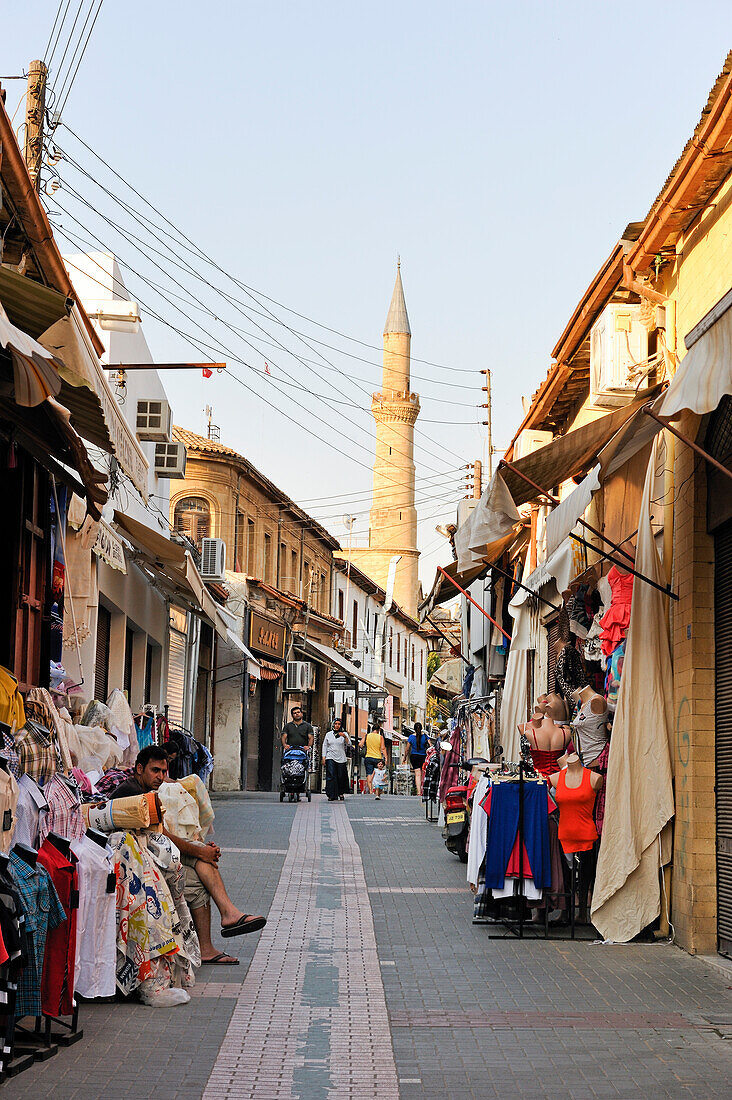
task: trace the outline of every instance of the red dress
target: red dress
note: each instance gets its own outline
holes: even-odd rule
[[[55,1017],[72,1015],[74,1007],[73,1003],[76,945],[76,924],[79,893],[77,858],[72,852],[66,857],[46,838],[38,853],[38,861],[48,872],[66,915],[67,919],[47,933],[41,985],[41,1001],[43,1013]]]
[[[625,638],[630,620],[631,603],[634,578],[633,574],[620,572],[614,565],[606,576],[611,588],[612,594],[610,607],[600,621],[601,632],[600,636],[602,653],[608,658],[620,642]]]

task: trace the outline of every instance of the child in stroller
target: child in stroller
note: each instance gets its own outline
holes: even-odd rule
[[[281,766],[280,787],[280,802],[284,801],[286,793],[290,802],[300,801],[300,794],[305,793],[309,803],[311,799],[311,792],[307,787],[309,760],[309,754],[302,748],[289,748],[283,753]]]

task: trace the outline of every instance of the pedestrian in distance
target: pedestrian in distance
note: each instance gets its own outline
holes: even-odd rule
[[[382,759],[387,759],[385,740],[382,731],[377,725],[366,732],[360,742],[360,749],[364,759],[367,781],[367,787],[369,794],[373,793],[373,774]]]
[[[375,800],[380,800],[382,791],[388,790],[388,780],[385,761],[382,757],[378,764],[378,767],[374,770],[373,777],[373,786],[376,792]]]
[[[333,721],[332,729],[327,732],[323,741],[322,758],[326,771],[325,791],[329,802],[339,801],[343,801],[349,787],[347,760],[347,754],[348,734],[343,730],[341,719],[337,718]]]
[[[314,741],[314,730],[311,724],[304,720],[302,706],[296,703],[291,710],[291,720],[284,725],[281,737],[283,751],[289,748],[303,748],[307,750],[312,748]]]
[[[415,722],[414,731],[408,738],[406,749],[406,758],[414,772],[417,796],[421,796],[422,790],[423,769],[429,744],[427,736],[423,732],[423,725],[419,722]]]

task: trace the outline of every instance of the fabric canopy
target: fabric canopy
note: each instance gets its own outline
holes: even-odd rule
[[[654,387],[628,405],[557,438],[546,446],[511,464],[512,468],[503,467],[503,477],[517,506],[537,498],[539,494],[518,473],[522,473],[546,491],[583,472],[594,463],[602,449],[621,427],[658,393],[659,387]]]
[[[0,345],[7,350],[11,357],[14,377],[14,402],[23,407],[36,407],[49,397],[58,395],[62,385],[58,370],[59,365],[54,356],[35,340],[10,322],[3,306],[0,303]]]
[[[324,662],[333,668],[337,669],[356,681],[380,691],[382,686],[364,675],[362,671],[335,649],[306,638],[302,643],[298,643],[298,647],[307,655],[320,662]]]
[[[508,610],[514,620],[500,711],[500,739],[504,760],[514,762],[521,758],[518,725],[527,721],[531,701],[528,696],[529,653],[533,651],[536,655],[535,679],[539,684],[546,681],[546,671],[542,666],[546,651],[542,646],[542,633],[545,633],[535,601],[528,600],[525,592],[521,588],[510,602]]]
[[[467,519],[455,532],[455,548],[457,555],[458,568],[463,572],[484,559],[486,546],[494,543],[512,533],[517,525],[521,523],[521,517],[501,474],[496,472],[481,496],[476,506]]]
[[[546,550],[547,556],[551,556],[568,536],[588,508],[594,494],[600,487],[599,472],[601,467],[597,465],[590,472],[570,494],[562,500],[558,506],[548,513],[546,520]]]
[[[660,914],[659,868],[670,859],[670,822],[674,814],[672,771],[673,704],[671,687],[673,678],[664,593],[644,583],[634,585],[624,662],[609,753],[605,813],[592,904],[592,920],[605,939],[627,943]],[[660,586],[666,584],[650,521],[656,457],[653,453],[648,465],[639,520],[636,568]]]
[[[660,404],[659,415],[668,419],[677,418],[685,410],[701,415],[713,412],[725,395],[732,394],[732,309],[728,308],[699,338],[683,358]]]
[[[457,598],[459,594],[458,589],[447,578],[453,578],[461,588],[468,589],[471,584],[485,576],[491,565],[497,562],[507,550],[512,557],[529,539],[523,528],[518,531],[513,530],[502,538],[484,547],[482,559],[465,571],[460,571],[457,562],[452,562],[444,568],[449,577],[445,577],[438,569],[430,594],[420,606],[420,611],[427,616],[435,606],[443,604]]]
[[[228,642],[229,620],[234,621],[218,606],[209,593],[190,553],[181,546],[131,517],[115,510],[114,521],[137,550],[139,559],[153,574],[160,588],[179,604],[204,616],[210,621],[220,638]]]

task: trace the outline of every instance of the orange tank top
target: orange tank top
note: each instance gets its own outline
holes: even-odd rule
[[[591,784],[591,772],[587,769],[583,769],[582,780],[577,788],[566,786],[565,769],[560,772],[555,795],[555,799],[559,807],[559,823],[558,834],[563,851],[568,854],[590,850],[598,837],[593,815],[596,793]]]

